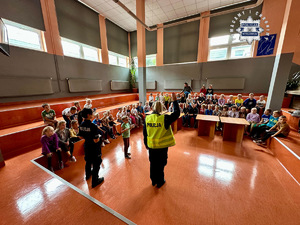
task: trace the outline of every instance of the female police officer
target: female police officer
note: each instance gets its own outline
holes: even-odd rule
[[[173,101],[174,111],[171,115],[167,115],[161,114],[163,108],[162,103],[158,101],[154,103],[153,108],[153,113],[147,116],[145,122],[143,133],[144,133],[144,142],[146,147],[149,151],[150,171],[150,178],[154,187],[156,184],[158,189],[165,183],[164,174],[164,168],[167,164],[168,152],[168,147],[175,146],[175,141],[171,127],[171,124],[179,118],[180,112],[179,106],[177,101],[175,93],[172,93],[172,97],[171,100]]]
[[[101,155],[101,146],[100,139],[97,126],[91,122],[92,117],[93,113],[91,109],[84,108],[82,111],[82,115],[84,119],[84,120],[80,125],[79,132],[78,136],[79,136],[85,139],[84,147],[85,155],[86,167],[85,165],[86,179],[87,181],[90,177],[92,174],[92,188],[96,187],[98,185],[104,181],[103,177],[99,178],[98,175],[102,161]],[[91,168],[92,164],[93,166],[93,171]]]

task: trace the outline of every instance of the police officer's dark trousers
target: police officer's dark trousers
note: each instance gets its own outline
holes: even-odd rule
[[[149,149],[149,153],[150,169],[150,179],[151,179],[153,184],[160,184],[164,183],[164,168],[167,164],[168,152],[168,148],[164,148],[162,149]]]
[[[97,182],[99,177],[98,173],[99,173],[101,162],[102,164],[101,152],[99,144],[95,144],[97,145],[89,146],[85,146],[85,159],[86,163],[85,168],[86,176],[89,177],[92,173],[92,184],[98,183]],[[94,148],[98,148],[97,150]],[[92,168],[93,166],[93,170]]]

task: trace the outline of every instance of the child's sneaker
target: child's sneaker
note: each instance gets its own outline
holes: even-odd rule
[[[103,141],[101,146],[104,147],[105,145],[105,143]]]
[[[260,142],[256,144],[260,145],[258,146],[266,147],[266,145],[267,147],[266,142]]]
[[[63,161],[60,161],[59,164],[59,168],[60,170],[64,168],[64,166]]]
[[[107,139],[103,141],[107,144],[108,144],[111,142]]]
[[[68,161],[72,162],[76,162],[77,161],[75,157],[73,156],[69,158],[71,159]]]

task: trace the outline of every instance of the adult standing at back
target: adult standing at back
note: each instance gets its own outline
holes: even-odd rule
[[[187,98],[189,94],[193,91],[191,87],[189,86],[187,82],[184,83],[184,87],[183,90],[179,93],[184,93],[186,98]]]
[[[144,143],[146,147],[149,151],[150,171],[150,177],[153,186],[157,185],[157,189],[164,185],[165,181],[164,176],[164,168],[167,164],[168,152],[168,147],[175,146],[175,139],[171,128],[171,124],[179,118],[180,112],[179,106],[177,101],[175,93],[172,93],[171,101],[173,102],[174,111],[171,115],[167,115],[161,114],[163,110],[163,106],[161,102],[155,102],[153,106],[153,113],[146,117],[145,125],[143,130],[144,136]]]

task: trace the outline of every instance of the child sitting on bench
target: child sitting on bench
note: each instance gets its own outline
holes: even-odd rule
[[[68,128],[66,128],[66,122],[64,121],[59,121],[58,123],[58,127],[55,132],[56,132],[57,135],[59,140],[59,146],[62,150],[63,151],[67,153],[70,162],[76,162],[76,158],[73,155],[73,150],[74,146],[72,142],[70,142],[70,132]]]
[[[280,116],[278,121],[271,129],[267,130],[265,134],[261,140],[252,140],[256,143],[261,146],[265,147],[266,146],[266,142],[271,136],[271,138],[276,137],[286,137],[289,135],[290,129],[289,125],[287,124],[287,120],[286,116]]]
[[[52,126],[55,130],[58,122],[56,119],[56,115],[54,110],[49,107],[51,106],[47,103],[43,104],[42,106],[44,110],[41,114],[44,121],[44,124],[51,126]]]
[[[59,161],[59,168],[62,169],[63,167],[63,165],[61,153],[61,149],[58,145],[59,141],[57,134],[54,131],[53,127],[49,126],[48,126],[44,128],[42,132],[41,142],[42,146],[42,154],[46,156],[47,158],[48,165],[48,169],[52,172],[54,172],[52,164],[52,157],[53,153],[56,153],[58,157]]]

